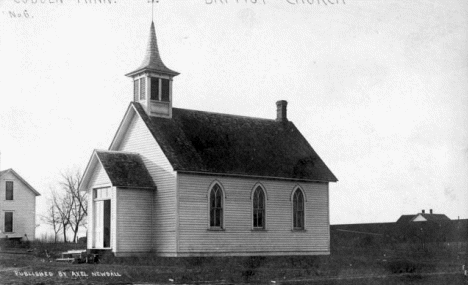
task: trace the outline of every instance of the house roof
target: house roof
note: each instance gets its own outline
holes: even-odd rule
[[[111,151],[106,151],[96,150],[95,153],[108,176],[113,186],[122,187],[147,188],[155,188],[155,185],[151,177],[140,156],[140,155],[134,153]]]
[[[211,173],[244,176],[255,176],[320,181],[337,181],[337,179],[291,121],[279,122],[274,120],[239,116],[175,108],[172,111],[172,119],[148,116],[139,103],[130,103],[145,123],[165,154],[175,171]]]
[[[161,58],[160,55],[157,43],[156,33],[155,31],[154,22],[151,23],[148,45],[146,55],[141,65],[134,71],[127,74],[127,76],[132,76],[142,71],[152,71],[167,74],[174,76],[179,75],[179,73],[170,69],[166,67]]]
[[[417,213],[419,214],[411,215],[402,215],[397,221],[397,223],[407,223],[411,222],[416,218],[419,216],[420,216],[424,217],[427,221],[436,222],[446,222],[451,220],[444,214],[437,214]]]
[[[7,173],[11,173],[14,175],[24,184],[37,196],[38,196],[42,195],[36,190],[23,178],[15,171],[11,168],[6,170],[0,171],[0,177]]]

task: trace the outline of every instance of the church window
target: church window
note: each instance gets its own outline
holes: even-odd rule
[[[263,190],[259,185],[255,190],[253,197],[253,228],[256,229],[264,229],[265,227],[265,195]]]
[[[296,230],[300,230],[304,229],[304,196],[302,191],[299,188],[295,190],[293,197],[293,228]]]
[[[210,192],[209,198],[210,208],[210,227],[213,228],[223,228],[223,193],[221,188],[219,184],[215,184],[212,188]]]

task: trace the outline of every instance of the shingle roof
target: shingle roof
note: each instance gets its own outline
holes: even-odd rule
[[[151,24],[150,33],[147,50],[146,55],[141,65],[134,71],[126,75],[131,76],[144,70],[153,71],[167,74],[175,76],[179,74],[179,73],[170,69],[166,67],[161,58],[159,52],[155,30],[153,21]]]
[[[254,176],[322,181],[337,181],[337,179],[305,139],[292,122],[278,122],[273,120],[238,116],[183,109],[173,108],[172,119],[153,117],[148,116],[139,103],[132,103],[176,171],[204,172],[221,174]]]
[[[450,221],[450,217],[449,219],[445,214],[436,214],[418,213],[420,214],[410,215],[402,215],[397,221],[397,223],[408,223],[410,222],[419,215],[423,216],[427,221],[438,222],[445,222]]]
[[[149,188],[155,188],[155,185],[150,175],[141,158],[138,154],[122,152],[104,151],[96,150],[96,153],[113,186],[122,187]]]

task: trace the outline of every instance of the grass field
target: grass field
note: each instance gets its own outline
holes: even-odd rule
[[[389,250],[365,249],[342,249],[335,251],[329,256],[275,257],[190,258],[160,258],[149,255],[144,257],[120,258],[105,255],[99,264],[73,264],[49,262],[48,254],[51,259],[59,256],[60,252],[70,249],[83,248],[83,245],[69,244],[54,244],[32,243],[29,247],[4,249],[0,254],[0,284],[136,284],[140,283],[177,284],[183,283],[198,284],[239,284],[243,283],[262,284],[468,284],[468,278],[463,275],[461,267],[465,260],[457,254],[452,252],[425,253],[417,252],[397,252]]]

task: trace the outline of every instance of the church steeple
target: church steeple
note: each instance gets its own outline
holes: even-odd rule
[[[154,22],[151,23],[150,33],[146,55],[141,65],[134,71],[125,75],[133,78],[134,84],[134,101],[139,102],[150,116],[155,116],[171,118],[172,116],[172,78],[180,74],[166,67],[162,60],[159,52],[154,24]]]

